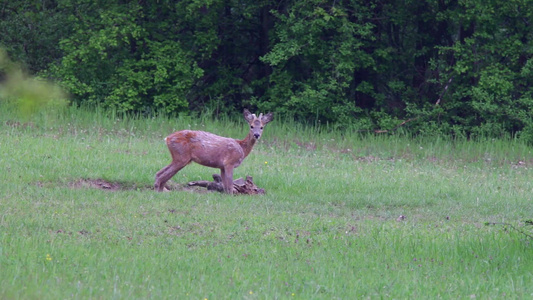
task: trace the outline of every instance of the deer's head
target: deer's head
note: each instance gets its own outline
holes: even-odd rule
[[[254,114],[250,113],[247,109],[244,109],[244,118],[246,119],[250,126],[250,131],[252,135],[256,140],[260,138],[263,130],[264,126],[268,123],[273,120],[273,114],[269,113],[263,116],[262,112],[258,117]]]

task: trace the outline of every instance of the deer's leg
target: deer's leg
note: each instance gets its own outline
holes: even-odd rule
[[[225,182],[226,175],[225,174],[225,169],[223,168],[221,168],[221,175],[220,173],[222,186],[224,190],[225,191],[226,191]]]
[[[222,181],[225,193],[232,194],[233,194],[233,168],[223,168],[222,170],[221,168],[221,173]]]
[[[157,179],[160,175],[161,174],[167,170],[171,165],[169,165],[163,168],[159,171],[156,173],[156,177]]]
[[[159,192],[163,191],[166,183],[171,178],[180,170],[188,164],[186,163],[184,164],[179,162],[173,161],[171,164],[165,167],[156,173],[155,181],[154,186],[155,190]]]
[[[168,169],[172,167],[173,164],[171,163],[170,165],[166,166],[157,172],[155,176],[155,180],[154,187],[156,191],[161,192],[164,190],[165,184],[168,179],[164,182],[161,182],[161,176],[165,173],[166,173]]]

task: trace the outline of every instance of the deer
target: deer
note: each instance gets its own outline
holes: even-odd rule
[[[164,191],[166,182],[171,179],[174,175],[191,162],[195,162],[203,166],[220,169],[224,192],[228,194],[233,194],[233,172],[251,152],[255,144],[262,134],[265,125],[273,120],[273,113],[268,113],[264,115],[261,113],[258,117],[246,109],[244,109],[244,119],[249,123],[250,129],[247,136],[241,140],[219,136],[208,132],[203,131],[183,130],[175,132],[165,138],[165,141],[172,157],[172,162],[167,166],[156,173],[154,187],[156,191],[160,192]]]

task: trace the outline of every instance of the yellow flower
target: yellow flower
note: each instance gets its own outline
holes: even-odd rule
[[[249,291],[249,294],[252,295],[253,293],[253,291]]]
[[[269,162],[265,161],[265,165]]]
[[[50,254],[47,254],[46,256],[46,260],[49,261],[53,260],[52,259],[52,256],[51,258]]]

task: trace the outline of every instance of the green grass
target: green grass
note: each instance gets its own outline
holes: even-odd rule
[[[335,299],[390,298],[399,299],[472,298],[491,299],[530,298],[533,294],[533,249],[527,236],[506,226],[485,226],[487,222],[510,223],[520,230],[531,230],[522,222],[533,217],[533,149],[512,139],[469,141],[438,137],[414,138],[405,135],[375,136],[300,126],[290,121],[277,119],[266,127],[262,139],[251,154],[236,171],[235,177],[253,176],[256,184],[268,192],[263,196],[240,196],[184,191],[157,193],[151,190],[154,174],[171,160],[162,138],[175,130],[186,128],[205,130],[242,139],[246,133],[245,121],[228,120],[212,121],[209,117],[169,119],[163,116],[148,119],[123,117],[102,111],[70,108],[60,113],[43,113],[21,122],[9,107],[0,107],[0,299],[147,299]],[[192,164],[181,171],[172,180],[175,184],[210,179],[215,170]],[[118,192],[80,186],[75,183],[87,179],[103,179],[123,186]],[[401,214],[406,220],[396,221]]]

